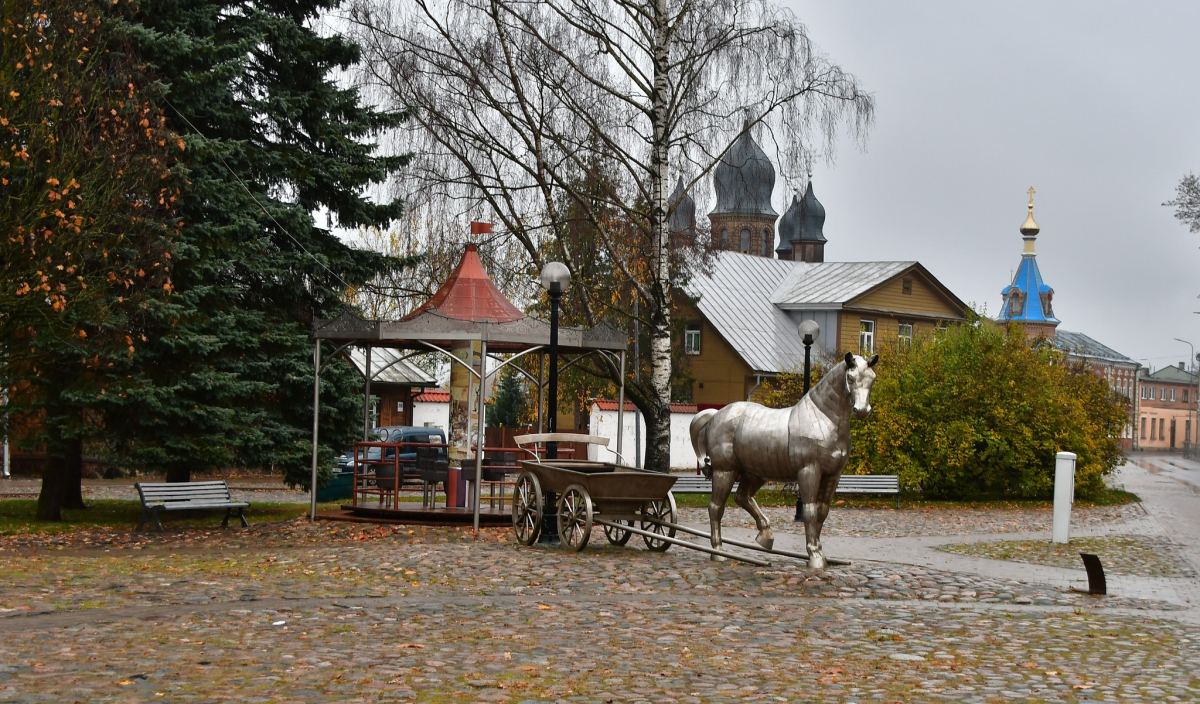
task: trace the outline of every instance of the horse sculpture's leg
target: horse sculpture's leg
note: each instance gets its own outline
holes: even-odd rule
[[[840,479],[840,472],[830,474],[822,474],[820,483],[817,506],[817,516],[815,538],[816,549],[823,554],[823,549],[821,541],[821,535],[823,524],[827,517]]]
[[[754,496],[765,482],[764,478],[744,476],[735,495],[735,502],[754,518],[758,532],[756,542],[764,548],[770,550],[773,545],[773,536],[771,532],[769,522],[755,501]]]
[[[713,470],[712,477],[712,490],[709,507],[711,538],[711,544],[713,548],[720,549],[722,544],[721,537],[721,524],[726,502],[732,490],[733,485],[737,478],[737,472],[730,469]],[[723,562],[725,558],[712,554],[711,559]]]
[[[822,475],[817,465],[805,465],[798,474],[798,486],[802,502],[806,539],[806,547],[809,555],[808,566],[813,569],[824,569],[826,565],[819,540],[821,525],[828,513],[829,507],[828,503],[821,504]]]

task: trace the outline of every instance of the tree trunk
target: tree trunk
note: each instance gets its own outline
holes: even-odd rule
[[[670,234],[667,220],[666,187],[669,175],[669,157],[666,130],[669,59],[668,17],[666,0],[653,0],[654,34],[652,53],[654,72],[650,117],[653,139],[650,165],[651,221],[654,256],[651,289],[654,299],[652,304],[650,352],[650,383],[654,398],[654,413],[647,419],[647,445],[646,468],[662,471],[670,471],[670,411],[672,368],[671,343],[671,307]]]
[[[186,465],[171,465],[167,467],[165,482],[172,482],[185,483],[190,481],[190,467]]]
[[[63,441],[62,445],[63,449],[62,482],[60,490],[61,500],[61,508],[70,509],[82,509],[87,508],[83,500],[82,489],[83,441],[79,438],[72,438]]]
[[[62,521],[62,503],[65,469],[65,461],[63,457],[57,456],[59,451],[51,446],[42,473],[42,483],[35,514],[35,520],[52,521]]]

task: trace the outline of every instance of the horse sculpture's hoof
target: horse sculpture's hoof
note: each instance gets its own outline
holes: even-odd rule
[[[725,562],[726,558],[720,555],[710,554],[710,560],[718,562]]]
[[[812,551],[809,556],[808,565],[809,569],[825,569],[827,565],[825,558],[820,552]]]
[[[762,547],[767,550],[772,550],[774,541],[773,536],[760,534],[756,538],[756,542]]]

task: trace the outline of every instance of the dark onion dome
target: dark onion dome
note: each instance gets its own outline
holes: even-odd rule
[[[681,175],[677,180],[676,185],[668,200],[668,208],[670,208],[669,229],[670,233],[679,233],[694,234],[696,226],[696,206],[694,200],[689,193],[685,191],[684,182]]]
[[[722,214],[729,213],[777,216],[771,205],[771,198],[776,176],[773,166],[765,153],[754,140],[747,128],[731,147],[714,170],[714,183],[717,200],[716,206],[711,214]]]
[[[828,242],[823,234],[823,226],[825,219],[825,208],[815,197],[810,179],[802,199],[798,194],[794,195],[791,205],[778,222],[778,228],[780,243],[776,251],[782,253],[791,252],[791,241],[801,241],[823,243]]]

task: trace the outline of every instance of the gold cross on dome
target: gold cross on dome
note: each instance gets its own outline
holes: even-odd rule
[[[1034,188],[1032,186],[1028,189],[1029,199],[1029,203],[1032,207],[1033,200],[1033,197],[1036,192]]]

